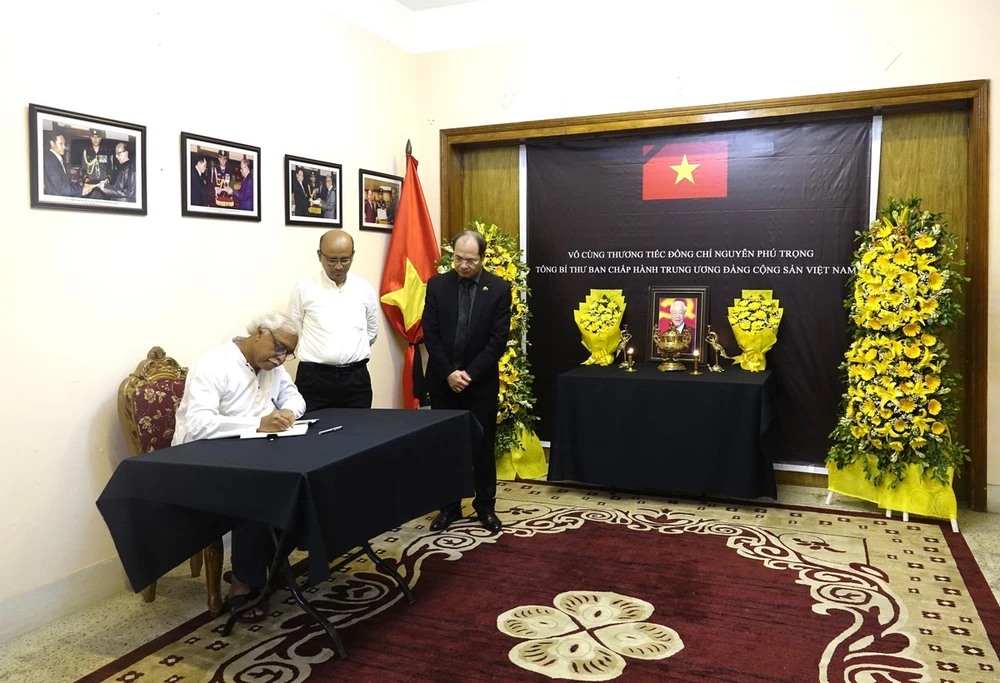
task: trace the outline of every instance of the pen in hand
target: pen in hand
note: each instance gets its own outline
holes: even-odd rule
[[[281,413],[281,409],[274,397],[271,397],[271,402],[274,407],[276,415]],[[288,424],[283,428],[286,430],[291,427],[294,423],[294,417],[290,420],[281,416],[282,418],[286,420]]]
[[[333,427],[323,430],[322,430],[317,434],[321,435],[332,432],[335,432],[340,430],[344,427],[341,425]]]

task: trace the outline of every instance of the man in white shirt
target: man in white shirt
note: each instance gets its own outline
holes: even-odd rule
[[[321,238],[317,254],[322,267],[321,272],[298,280],[289,298],[289,317],[302,329],[298,348],[299,364],[295,383],[305,399],[308,411],[331,407],[346,408],[371,408],[373,395],[370,375],[367,368],[371,346],[378,335],[378,300],[372,285],[361,277],[349,273],[355,252],[353,240],[349,233],[339,229],[327,231]]]
[[[202,355],[188,372],[183,396],[177,410],[172,446],[198,440],[236,436],[245,431],[278,432],[288,429],[305,411],[305,402],[288,373],[282,366],[286,359],[293,357],[298,340],[298,327],[284,314],[271,312],[257,317],[247,327],[249,337],[239,337],[214,348]],[[232,530],[232,564],[231,591],[226,603],[234,609],[253,599],[266,582],[268,566],[275,551],[267,525],[247,522]],[[259,606],[242,615],[240,620],[246,622],[260,621],[266,614]]]

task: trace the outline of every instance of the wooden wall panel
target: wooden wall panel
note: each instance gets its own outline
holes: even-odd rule
[[[968,207],[968,141],[967,137],[969,114],[967,110],[916,112],[883,115],[882,153],[878,201],[881,208],[889,196],[904,197],[911,194],[922,197],[924,209],[943,212],[951,230],[959,236],[963,250],[967,233]]]
[[[965,259],[968,230],[969,167],[968,140],[969,112],[965,110],[938,111],[889,114],[883,117],[882,155],[879,182],[878,206],[882,208],[890,196],[903,198],[914,195],[921,197],[923,209],[943,213],[949,229],[957,235],[959,242],[956,257]],[[955,330],[946,340],[951,358],[950,368],[965,377],[969,376],[966,325],[960,320]],[[967,468],[956,483],[955,489],[960,498],[969,500],[970,473]],[[967,444],[966,413],[964,408],[955,427],[955,438]],[[961,299],[964,308],[966,296],[964,292]],[[959,398],[965,406],[964,396],[960,393]]]
[[[450,226],[449,237],[468,226],[473,220],[480,220],[497,225],[505,233],[517,239],[519,235],[519,150],[517,146],[487,147],[462,150],[463,181],[462,222],[460,226]]]

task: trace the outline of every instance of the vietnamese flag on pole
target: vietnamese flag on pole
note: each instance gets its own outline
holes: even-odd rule
[[[440,256],[438,243],[417,172],[418,161],[410,154],[411,146],[407,142],[407,165],[385,263],[380,290],[382,308],[392,328],[408,342],[402,376],[404,408],[418,408],[424,398],[422,362],[416,355],[423,336],[421,321],[425,300],[426,282],[436,273],[435,262]]]
[[[643,200],[692,199],[726,197],[728,188],[728,143],[724,140],[719,141],[666,144],[659,148],[653,145],[644,145],[643,154],[646,160],[643,166]]]

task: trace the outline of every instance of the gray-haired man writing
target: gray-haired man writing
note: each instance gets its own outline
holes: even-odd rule
[[[298,341],[298,327],[284,314],[271,312],[254,318],[247,326],[248,336],[236,338],[208,351],[199,358],[187,375],[184,393],[177,410],[173,446],[198,440],[235,436],[245,431],[276,432],[287,430],[305,411],[305,402],[283,365],[293,354]],[[245,604],[266,584],[268,565],[274,550],[267,525],[249,522],[235,527],[232,532],[232,562],[231,591],[226,603],[233,609]],[[262,620],[266,612],[259,607],[242,614],[240,621],[250,622]]]

